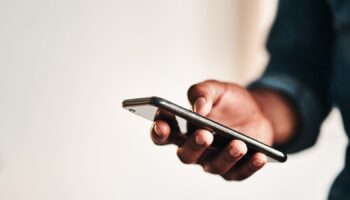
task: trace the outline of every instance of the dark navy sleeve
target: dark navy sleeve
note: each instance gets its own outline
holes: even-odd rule
[[[261,78],[249,85],[249,89],[260,88],[266,88],[278,91],[284,95],[290,100],[297,110],[299,121],[298,131],[293,139],[286,145],[276,147],[289,153],[297,152],[311,146],[315,143],[319,133],[321,124],[330,111],[331,105],[331,100],[329,88],[331,69],[331,58],[333,38],[332,16],[330,7],[326,0],[280,0],[275,21],[270,32],[267,43],[267,48],[269,53],[270,59],[267,67]]]

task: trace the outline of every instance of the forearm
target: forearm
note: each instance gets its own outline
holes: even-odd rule
[[[256,100],[261,110],[265,116],[269,119],[272,124],[274,131],[274,144],[282,144],[286,143],[296,134],[296,130],[298,125],[298,118],[295,110],[293,106],[288,100],[287,98],[278,92],[273,90],[263,89],[256,89],[251,91],[251,93]]]

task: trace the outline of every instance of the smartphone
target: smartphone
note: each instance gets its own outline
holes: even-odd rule
[[[213,155],[224,147],[233,139],[238,139],[242,141],[247,145],[248,149],[247,155],[244,157],[248,157],[252,155],[256,152],[260,152],[265,154],[274,161],[285,162],[288,156],[284,153],[252,138],[246,135],[207,118],[173,103],[162,98],[158,97],[148,97],[144,98],[127,99],[122,102],[122,107],[135,114],[152,121],[155,121],[160,119],[165,121],[169,124],[172,131],[170,140],[179,145],[191,134],[193,134],[196,129],[200,128],[208,130],[215,136],[212,144],[210,147],[210,154]]]

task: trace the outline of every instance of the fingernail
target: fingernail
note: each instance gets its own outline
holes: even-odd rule
[[[254,160],[253,163],[254,166],[256,167],[260,167],[265,163],[263,161],[259,160]]]
[[[196,145],[197,144],[201,146],[204,146],[206,143],[200,135],[197,135],[195,138]]]
[[[201,108],[203,108],[206,102],[206,98],[205,97],[202,97],[198,98],[194,104],[194,112],[198,112],[197,113],[199,112]]]
[[[236,148],[232,147],[229,149],[229,152],[231,156],[236,158],[241,156],[242,154],[242,152]]]
[[[162,134],[158,126],[155,124],[154,129],[154,131],[157,137],[162,138]]]

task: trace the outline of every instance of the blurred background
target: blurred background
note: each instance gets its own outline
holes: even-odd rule
[[[315,147],[293,156],[284,164],[271,163],[253,177],[244,182],[227,182],[217,176],[206,174],[199,166],[181,164],[176,157],[175,146],[160,147],[153,145],[149,137],[150,122],[131,114],[121,108],[122,99],[155,95],[163,97],[184,106],[188,106],[186,91],[193,83],[207,79],[214,79],[246,84],[258,77],[269,58],[264,49],[265,39],[275,14],[277,0],[221,0],[217,1],[203,0],[170,1],[158,0],[147,1],[135,0],[58,0],[1,0],[0,7],[0,200],[38,200],[147,199],[157,200],[164,199],[291,199],[325,199],[330,185],[343,164],[344,151],[346,140],[338,111],[334,110],[323,125],[321,135]]]

